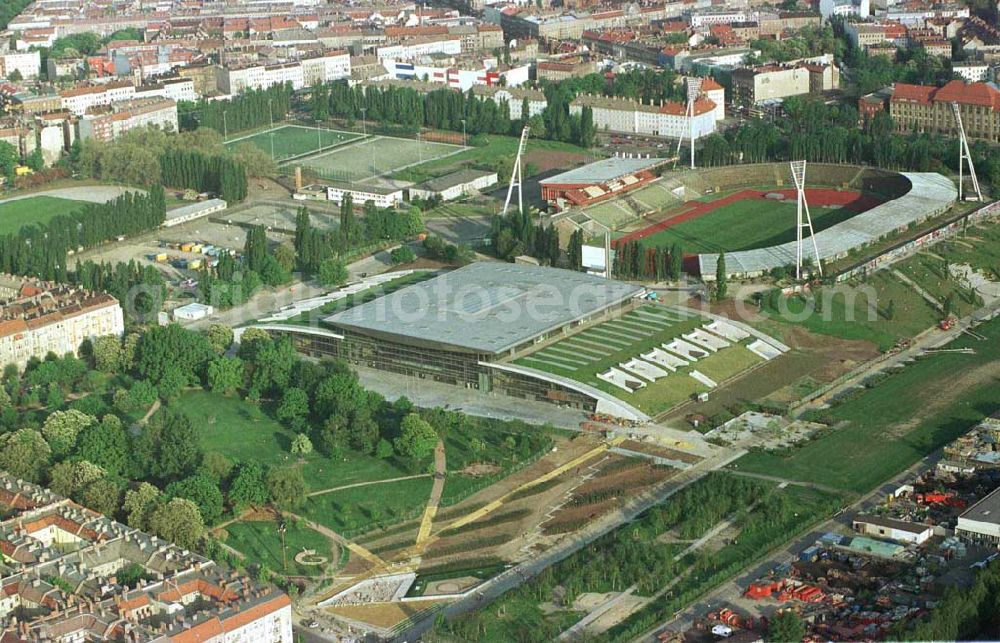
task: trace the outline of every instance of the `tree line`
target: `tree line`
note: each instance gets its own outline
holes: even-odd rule
[[[678,243],[674,243],[670,249],[658,246],[650,247],[643,244],[636,240],[632,240],[617,244],[614,253],[612,267],[613,274],[619,279],[652,279],[658,281],[668,280],[672,281],[680,278],[683,266],[683,250]]]
[[[238,160],[222,155],[209,155],[196,150],[190,151],[179,149],[170,149],[161,154],[160,161],[163,182],[171,186],[218,194],[223,199],[230,203],[241,201],[246,198],[248,190],[247,170]]]
[[[194,130],[202,127],[229,134],[259,127],[284,120],[291,109],[293,90],[290,82],[261,90],[249,89],[227,101],[214,101],[200,100],[196,103],[184,102],[179,105],[179,125],[182,130]]]
[[[111,201],[101,204],[88,203],[73,213],[57,216],[45,223],[27,225],[15,232],[0,237],[0,272],[39,277],[44,279],[65,282],[68,274],[67,260],[68,252],[88,249],[120,236],[136,235],[154,229],[163,223],[166,211],[165,196],[162,186],[152,185],[145,194],[131,190]]]

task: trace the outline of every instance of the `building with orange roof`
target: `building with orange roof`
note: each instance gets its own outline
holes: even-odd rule
[[[0,471],[0,501],[6,506],[5,519],[0,522],[0,643],[114,641],[172,643],[293,643],[291,600],[275,587],[256,582],[242,574],[219,566],[207,558],[122,524],[61,497],[48,490]],[[128,581],[120,572],[129,567]],[[136,579],[134,569],[142,570]]]
[[[687,116],[685,103],[666,101],[654,101],[646,102],[620,98],[590,95],[580,95],[570,103],[570,113],[579,116],[585,107],[592,109],[594,126],[598,129],[630,134],[676,138],[692,136],[699,138],[716,132],[716,103],[703,96],[694,102],[694,117]]]
[[[1000,142],[1000,91],[988,83],[969,83],[959,80],[954,80],[941,87],[896,83],[889,101],[889,111],[900,132],[925,132],[954,135],[957,131],[952,105],[953,102],[959,106],[966,134],[970,138],[984,140],[993,143]]]
[[[51,283],[0,274],[0,364],[15,364],[22,368],[32,357],[43,358],[50,352],[60,355],[77,352],[84,340],[105,335],[121,335],[124,331],[123,313],[118,301],[109,295]]]

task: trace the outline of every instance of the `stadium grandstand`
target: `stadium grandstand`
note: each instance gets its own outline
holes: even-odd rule
[[[559,211],[571,207],[582,207],[606,201],[637,190],[651,183],[656,177],[654,169],[670,161],[661,158],[619,157],[611,157],[596,161],[539,181],[543,199]]]
[[[863,247],[875,242],[896,231],[904,231],[908,227],[945,212],[957,199],[957,188],[951,180],[937,173],[901,173],[897,175],[908,183],[909,189],[899,196],[817,233],[815,238],[820,260],[829,261],[846,257],[852,249]],[[731,276],[757,277],[773,269],[795,264],[796,242],[789,242],[776,246],[726,253],[727,274]],[[718,254],[699,254],[698,259],[700,273],[704,279],[714,279]]]

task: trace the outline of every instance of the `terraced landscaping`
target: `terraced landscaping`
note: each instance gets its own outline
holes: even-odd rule
[[[730,345],[716,352],[706,350],[695,362],[679,366],[676,371],[653,382],[641,380],[647,386],[631,392],[601,379],[598,375],[640,356],[704,325],[703,319],[658,306],[643,306],[616,319],[604,322],[516,360],[516,364],[544,371],[585,383],[628,402],[649,415],[658,414],[710,388],[690,375],[695,370],[719,383],[763,361],[743,345],[746,341]]]

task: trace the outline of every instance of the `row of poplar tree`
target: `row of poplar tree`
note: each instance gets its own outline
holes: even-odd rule
[[[63,282],[67,281],[67,257],[69,252],[88,249],[121,236],[131,236],[152,230],[164,223],[166,211],[165,196],[162,186],[156,185],[149,188],[146,193],[129,191],[109,202],[101,204],[87,204],[71,214],[53,217],[48,222],[23,226],[16,232],[0,236],[0,272],[12,274],[33,276]]]

